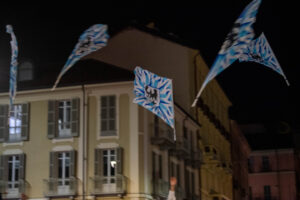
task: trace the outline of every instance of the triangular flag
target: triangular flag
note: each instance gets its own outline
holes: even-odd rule
[[[239,17],[235,22],[233,28],[226,38],[219,52],[217,57],[201,87],[198,93],[196,98],[191,106],[193,107],[195,106],[203,90],[208,83],[210,81],[224,70],[234,62],[242,54],[244,50],[252,40],[254,36],[254,32],[252,26],[256,19],[256,16],[261,0],[253,0],[243,11]]]
[[[95,51],[100,49],[105,46],[106,46],[109,36],[107,33],[107,25],[99,24],[95,24],[85,31],[80,37],[78,42],[72,52],[63,68],[60,73],[52,89],[53,90],[55,89],[60,80],[64,73],[68,70],[79,60],[83,57]]]
[[[16,37],[13,31],[13,27],[11,25],[7,25],[6,28],[6,32],[10,34],[11,36],[11,42],[10,40],[11,48],[11,58],[10,71],[9,90],[10,99],[9,108],[9,112],[11,111],[16,94],[17,86],[17,69],[18,61],[17,63],[18,51],[18,46]]]
[[[289,85],[289,83],[285,75],[270,46],[263,32],[259,37],[251,42],[248,47],[245,51],[244,54],[241,55],[239,59],[240,62],[246,62],[250,61],[259,63],[260,64],[264,65],[272,69],[278,73],[283,76],[286,81],[287,85]]]

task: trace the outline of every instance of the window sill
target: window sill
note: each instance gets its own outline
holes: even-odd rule
[[[98,138],[98,140],[105,139],[119,139],[119,136],[115,135],[116,136],[100,136],[102,135],[98,136],[97,140]]]
[[[69,138],[63,137],[61,138],[56,138],[52,139],[52,143],[65,142],[74,142],[74,141],[73,137],[67,137]]]
[[[23,141],[10,141],[12,142],[9,141],[4,143],[3,142],[3,147],[8,146],[23,146]]]

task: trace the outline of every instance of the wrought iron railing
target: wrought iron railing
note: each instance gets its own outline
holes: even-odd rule
[[[121,194],[125,194],[127,191],[127,179],[125,176],[121,175],[117,175],[112,177],[96,176],[91,178],[90,177],[91,189],[90,193],[93,195],[102,195]]]
[[[169,184],[168,182],[161,179],[156,179],[158,180],[154,180],[153,191],[154,196],[159,196],[165,198],[168,196],[169,188]]]
[[[71,177],[71,178],[62,179],[56,178],[45,179],[43,180],[44,184],[44,196],[48,197],[59,196],[72,196],[76,195],[77,191],[77,180],[75,177]]]
[[[168,143],[171,145],[175,143],[174,140],[174,130],[172,129],[168,126],[164,124],[151,124],[150,127],[152,139],[153,143],[158,144],[162,144],[167,142]]]
[[[3,194],[2,197],[7,199],[12,198],[21,198],[21,195],[24,194],[26,195],[28,191],[29,184],[24,180],[20,180],[16,181],[0,181],[0,192]]]

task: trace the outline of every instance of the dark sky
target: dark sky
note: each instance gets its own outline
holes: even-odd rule
[[[12,24],[19,43],[20,54],[20,60],[29,59],[38,67],[45,63],[64,62],[74,47],[80,34],[87,28],[96,23],[101,23],[116,26],[134,20],[141,23],[154,21],[157,27],[164,32],[172,33],[196,44],[209,67],[211,66],[227,34],[231,29],[234,22],[250,0],[230,0],[224,1],[211,0],[207,1],[188,1],[175,5],[174,2],[167,5],[138,3],[108,5],[85,2],[81,5],[77,4],[64,5],[54,4],[1,5],[0,16],[0,67],[8,69],[10,57],[9,35],[5,33],[5,24]],[[299,71],[298,60],[300,56],[298,22],[300,18],[296,6],[290,2],[263,0],[257,15],[257,20],[254,26],[256,36],[264,32],[277,58],[291,85],[289,88],[281,76],[267,67],[253,63],[240,63],[236,62],[218,76],[217,79],[233,103],[232,112],[235,118],[242,122],[253,121],[263,121],[282,120],[297,124],[299,101],[298,95],[299,87],[298,75]]]

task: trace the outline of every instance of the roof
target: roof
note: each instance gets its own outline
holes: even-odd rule
[[[64,74],[59,83],[57,87],[68,86],[72,86],[86,84],[105,83],[125,81],[134,81],[134,76],[133,72],[128,70],[124,69],[111,65],[98,61],[91,59],[81,60],[78,62]],[[29,81],[18,81],[17,87],[17,91],[31,90],[38,89],[52,88],[56,79],[62,68],[63,64],[55,63],[57,64],[47,64],[39,68],[34,69],[34,79]],[[0,92],[8,92],[9,85],[8,76],[7,79],[0,79]]]

